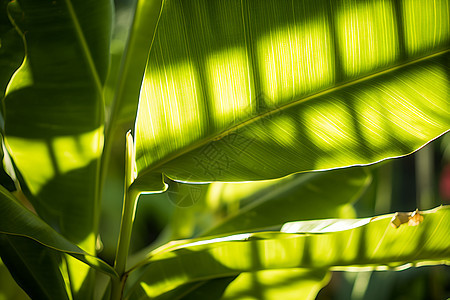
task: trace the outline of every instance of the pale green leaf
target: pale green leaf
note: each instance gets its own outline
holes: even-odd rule
[[[239,208],[233,210],[233,204],[230,204],[229,212],[225,219],[208,230],[202,235],[211,235],[258,230],[269,227],[275,227],[287,222],[297,220],[307,220],[329,218],[339,216],[349,203],[356,201],[371,181],[369,174],[363,168],[350,168],[346,169],[293,175],[285,178],[276,180],[245,183],[215,183],[211,184],[207,201],[212,205],[218,202],[225,202],[238,201]]]
[[[197,182],[258,180],[275,178],[298,172],[373,163],[384,159],[408,154],[450,129],[448,69],[449,23],[449,2],[445,0],[433,1],[327,1],[197,1],[167,0],[164,5],[142,84],[135,134],[138,178],[146,179],[146,174],[160,172],[175,180]]]
[[[416,264],[437,264],[450,262],[450,241],[448,237],[450,229],[450,208],[445,206],[421,213],[423,221],[415,227],[404,224],[396,228],[390,224],[393,214],[380,216],[375,218],[303,221],[291,224],[289,232],[271,232],[249,233],[172,242],[150,253],[147,259],[138,266],[146,266],[140,285],[150,297],[155,297],[186,283],[191,282],[236,275],[242,272],[292,268],[302,268],[350,270],[356,268],[398,268]],[[284,227],[283,231],[288,231],[288,227]]]

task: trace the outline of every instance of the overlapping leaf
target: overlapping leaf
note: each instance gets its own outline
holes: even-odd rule
[[[194,1],[170,0],[165,3],[149,58],[143,82],[135,134],[138,181],[155,172],[164,173],[172,179],[184,181],[236,181],[274,178],[297,172],[372,163],[386,158],[406,155],[450,129],[448,89],[449,2],[445,0],[430,2],[383,0],[379,1],[250,1]]]
[[[23,44],[21,38],[9,20],[7,13],[7,7],[9,0],[2,0],[0,3],[0,99],[3,98],[7,85],[14,71],[19,67],[24,55]]]
[[[152,252],[143,264],[147,266],[140,285],[149,297],[155,297],[185,283],[215,278],[232,276],[244,272],[263,270],[294,268],[332,268],[345,269],[357,267],[370,267],[385,268],[396,267],[417,263],[444,263],[450,261],[450,243],[447,237],[450,230],[450,209],[446,206],[422,213],[423,221],[414,227],[404,223],[397,229],[391,223],[392,214],[374,218],[325,220],[306,221],[285,225],[281,232],[266,232],[172,242]]]
[[[23,237],[0,234],[0,254],[5,263],[15,280],[32,299],[56,299],[67,300],[72,298],[70,287],[66,285],[64,275],[68,273],[62,270],[61,266],[64,265],[62,255],[31,240]]]
[[[103,117],[102,86],[108,71],[110,27],[112,10],[110,1],[42,1],[38,2],[23,0],[10,3],[9,10],[16,27],[24,38],[26,45],[26,58],[9,83],[4,102],[5,138],[8,149],[29,190],[30,200],[40,216],[70,240],[93,252],[95,244],[95,216],[98,204],[96,200],[98,164],[103,142]]]
[[[345,210],[346,205],[357,199],[367,187],[372,180],[367,171],[361,168],[350,168],[325,172],[317,172],[305,174],[298,174],[277,180],[245,183],[212,183],[207,201],[212,205],[216,202],[238,201],[239,208],[234,211],[230,209],[229,215],[223,220],[202,235],[212,235],[259,230],[269,227],[278,226],[290,221],[320,219],[335,217],[339,216],[341,209]]]
[[[99,166],[103,143],[103,106],[102,95],[109,62],[109,44],[111,27],[112,5],[110,0],[96,1],[40,1],[20,0],[9,3],[8,9],[12,23],[24,39],[25,47],[25,59],[8,84],[3,104],[5,141],[8,150],[21,175],[22,185],[30,201],[38,213],[44,220],[68,239],[90,253],[94,253],[99,211]],[[69,261],[69,271],[75,299],[79,293],[81,299],[90,277],[88,267],[75,261]]]
[[[0,185],[0,234],[10,236],[17,236],[31,239],[39,243],[44,246],[59,252],[68,254],[89,265],[94,268],[111,276],[117,276],[113,268],[99,258],[87,253],[69,241],[58,233],[38,217],[17,202],[11,194]],[[42,268],[42,264],[38,261],[28,261]]]

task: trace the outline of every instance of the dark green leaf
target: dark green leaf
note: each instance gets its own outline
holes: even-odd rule
[[[63,270],[62,266],[65,262],[63,261],[60,253],[43,246],[34,241],[24,237],[0,234],[0,256],[16,281],[26,292],[32,299],[52,299],[57,300],[72,299],[68,295],[70,288],[66,285],[63,274],[67,274],[67,270]]]
[[[3,299],[27,300],[30,300],[29,296],[25,293],[15,281],[6,267],[0,259],[0,297],[3,297]]]
[[[0,99],[3,98],[7,85],[11,77],[15,71],[20,65],[24,56],[23,42],[19,34],[18,34],[8,18],[7,7],[10,0],[1,0],[0,3]]]
[[[117,276],[113,268],[98,258],[87,253],[75,245],[59,234],[47,224],[38,217],[17,202],[14,198],[7,190],[0,186],[0,233],[9,236],[20,236],[30,238],[51,249],[68,254],[80,260],[94,268],[111,276]]]
[[[21,0],[10,3],[10,10],[14,11],[12,18],[24,39],[26,46],[26,56],[24,62],[9,84],[4,103],[5,115],[5,140],[8,150],[23,178],[23,185],[27,187],[30,200],[41,217],[71,241],[88,251],[93,252],[95,247],[98,207],[98,169],[103,141],[103,111],[102,90],[108,68],[112,8],[109,0],[93,1],[77,1],[47,0],[41,1]]]

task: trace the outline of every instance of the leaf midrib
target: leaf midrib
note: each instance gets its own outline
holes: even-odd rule
[[[137,179],[156,171],[163,166],[173,160],[185,154],[203,146],[212,141],[220,139],[235,131],[252,123],[276,113],[305,102],[313,100],[317,98],[333,92],[339,91],[343,89],[389,73],[420,62],[442,55],[450,51],[449,48],[441,51],[416,59],[400,64],[392,66],[391,68],[386,69],[352,80],[345,82],[318,92],[303,98],[298,99],[280,106],[274,107],[268,111],[257,115],[228,128],[223,131],[212,134],[172,153],[172,155],[166,157],[155,164],[145,169],[138,175]]]
[[[85,59],[91,74],[93,80],[97,90],[98,94],[101,95],[103,90],[99,75],[93,59],[92,54],[88,45],[82,29],[75,11],[72,4],[70,0],[64,0],[72,22],[74,27],[77,38],[80,43],[82,50]]]

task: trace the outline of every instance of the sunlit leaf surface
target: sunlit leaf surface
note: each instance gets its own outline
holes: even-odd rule
[[[153,172],[161,172],[173,179],[185,181],[234,181],[270,179],[297,172],[372,163],[384,159],[408,154],[450,129],[448,68],[449,24],[449,2],[445,0],[428,1],[394,0],[362,1],[236,1],[196,1],[170,0],[165,2],[143,81],[136,130],[136,152],[138,175],[141,179]]]
[[[421,213],[424,221],[416,226],[403,225],[396,229],[390,224],[393,214],[381,216],[376,218],[323,220],[296,222],[285,226],[281,232],[271,232],[249,233],[203,239],[179,241],[172,242],[150,253],[144,264],[148,264],[140,285],[149,297],[155,297],[180,285],[189,282],[236,275],[242,272],[292,268],[329,268],[349,270],[358,267],[375,267],[379,269],[403,267],[416,263],[445,263],[450,261],[450,242],[448,236],[450,229],[450,208],[446,206]]]

